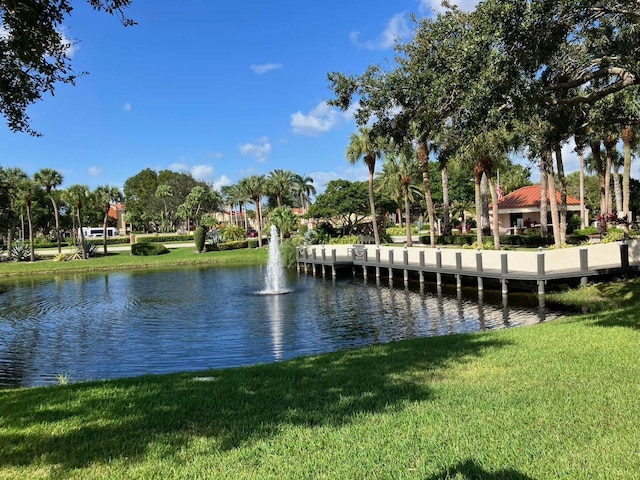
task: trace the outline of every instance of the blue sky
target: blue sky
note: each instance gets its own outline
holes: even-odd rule
[[[138,26],[123,28],[116,17],[92,11],[86,2],[78,0],[63,33],[78,42],[70,51],[75,70],[90,72],[77,80],[77,86],[59,85],[55,97],[48,96],[28,109],[33,128],[44,134],[39,139],[0,127],[0,165],[22,167],[29,175],[46,166],[60,171],[64,178],[63,189],[74,184],[123,186],[125,180],[145,168],[189,172],[196,178],[221,186],[254,174],[266,174],[275,169],[287,169],[313,177],[320,192],[331,179],[365,180],[367,175],[363,164],[349,165],[344,156],[350,135],[357,129],[351,115],[326,105],[325,101],[331,97],[326,74],[333,71],[360,74],[371,64],[393,61],[393,39],[411,37],[410,13],[426,17],[439,8],[437,0],[354,1],[334,0],[298,3],[285,0],[232,2],[205,0],[135,0],[126,14],[138,22]],[[463,8],[472,8],[474,1],[456,2]]]

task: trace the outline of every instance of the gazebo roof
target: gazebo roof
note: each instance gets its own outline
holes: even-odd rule
[[[541,188],[539,184],[526,186],[507,194],[498,201],[498,209],[539,208],[540,206],[541,194]],[[567,206],[580,206],[580,200],[567,194]],[[559,205],[561,202],[561,195],[559,191],[556,191],[556,199]],[[549,190],[547,190],[547,200],[550,201],[550,197]],[[493,208],[491,204],[489,208]]]

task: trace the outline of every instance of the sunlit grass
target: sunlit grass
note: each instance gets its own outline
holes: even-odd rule
[[[640,479],[640,324],[637,299],[627,306],[531,327],[476,334],[419,339],[253,367],[0,391],[0,478],[294,478],[539,479]]]
[[[168,254],[153,256],[134,256],[128,251],[114,251],[105,256],[101,255],[84,260],[55,261],[52,257],[45,257],[33,263],[27,262],[0,262],[0,276],[14,276],[68,272],[81,272],[102,271],[126,269],[137,269],[171,267],[186,265],[247,265],[266,264],[268,253],[267,248],[255,249],[243,249],[202,253],[198,253],[194,248],[185,247],[172,249]]]

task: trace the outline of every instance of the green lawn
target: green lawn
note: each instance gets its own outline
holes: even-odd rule
[[[171,267],[189,265],[247,265],[266,264],[268,255],[268,248],[254,249],[245,249],[199,253],[192,247],[174,248],[167,254],[155,256],[133,256],[129,251],[114,251],[105,256],[100,254],[86,260],[55,261],[50,257],[45,257],[33,263],[8,261],[0,262],[0,276],[21,276],[47,274],[66,272],[70,273],[127,269],[138,269]]]
[[[0,391],[0,478],[219,478],[238,479],[338,478],[493,479],[640,479],[640,282],[629,282],[599,287],[569,295],[625,295],[627,300],[599,312],[534,326],[493,332],[406,341],[255,367]]]

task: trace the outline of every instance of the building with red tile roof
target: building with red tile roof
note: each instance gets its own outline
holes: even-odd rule
[[[523,187],[502,197],[498,202],[498,214],[500,234],[516,233],[521,230],[530,226],[540,225],[541,186],[538,184]],[[580,214],[580,200],[574,197],[567,195],[567,213],[569,217],[573,213]],[[547,189],[547,209],[550,213],[550,197],[549,191]],[[561,201],[561,195],[558,189],[556,192],[556,200],[560,206]],[[489,205],[491,222],[493,217],[493,205]],[[547,223],[550,228],[550,214],[548,213]],[[588,218],[588,210],[586,214]]]

